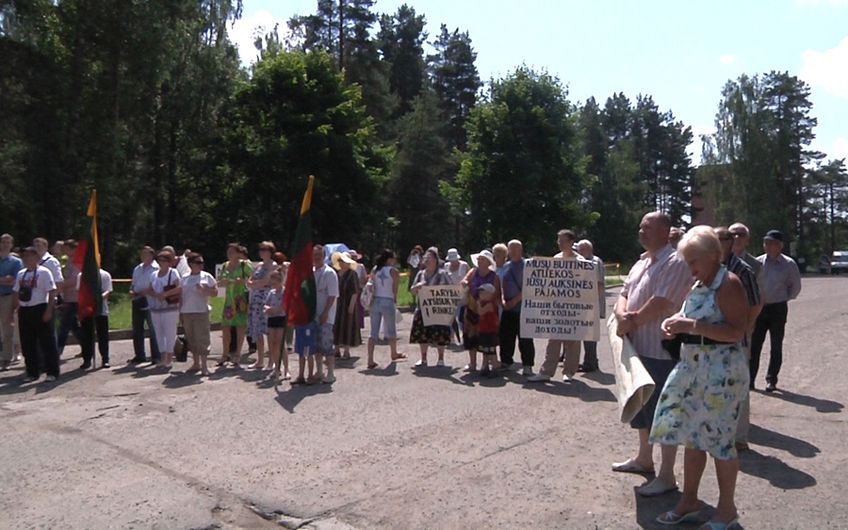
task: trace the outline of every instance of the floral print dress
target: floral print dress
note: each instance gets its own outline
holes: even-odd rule
[[[225,300],[222,313],[222,325],[226,326],[243,327],[247,326],[248,312],[248,290],[245,284],[238,285],[233,282],[239,279],[246,280],[252,273],[252,267],[247,261],[242,261],[233,271],[229,271],[227,265],[222,268],[221,278],[229,281],[225,293]]]
[[[742,346],[738,343],[705,345],[695,344],[682,344],[681,359],[668,378],[659,399],[650,436],[650,442],[666,445],[683,445],[688,448],[706,451],[719,460],[736,459],[735,441],[739,407],[747,395],[749,387],[749,369]],[[684,303],[682,311],[683,316],[712,324],[724,323],[724,318],[716,302],[716,292],[726,277],[727,271],[723,265],[710,286],[697,282]]]
[[[271,289],[270,287],[249,289],[249,298],[248,321],[247,335],[254,341],[267,334],[267,317],[264,311],[264,307],[267,296]],[[270,275],[273,269],[260,263],[253,272],[251,279],[255,281],[263,280]]]

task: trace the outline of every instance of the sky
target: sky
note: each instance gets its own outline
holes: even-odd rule
[[[699,162],[700,144],[699,135],[714,132],[714,120],[723,84],[744,74],[752,75],[777,70],[799,76],[811,86],[812,115],[819,120],[812,148],[826,153],[829,158],[848,158],[848,0],[714,0],[706,3],[678,0],[411,0],[377,0],[374,8],[377,13],[392,13],[405,2],[427,17],[428,42],[436,36],[442,23],[469,33],[478,56],[476,64],[483,81],[504,77],[522,64],[554,74],[568,87],[570,100],[578,103],[593,95],[601,106],[609,95],[622,91],[633,101],[638,94],[651,95],[661,110],[672,110],[676,118],[691,126],[697,139],[689,149],[695,163]],[[268,30],[279,24],[281,37],[292,14],[313,14],[316,0],[244,0],[244,14],[230,32],[245,65],[255,60],[254,35],[258,28]]]

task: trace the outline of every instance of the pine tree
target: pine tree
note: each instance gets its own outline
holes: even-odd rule
[[[417,15],[414,9],[406,4],[402,4],[394,15],[382,15],[380,19],[380,29],[377,37],[383,58],[389,65],[389,83],[391,91],[398,99],[398,106],[394,116],[400,116],[410,111],[412,107],[412,101],[422,92],[426,77],[423,45],[428,35],[424,32],[425,20],[424,15]]]
[[[476,53],[473,49],[468,32],[460,33],[457,28],[451,33],[442,23],[439,36],[432,44],[437,53],[428,57],[433,87],[440,101],[440,106],[449,123],[447,135],[453,147],[464,150],[467,142],[465,131],[465,123],[477,100],[477,93],[481,84],[475,64]]]

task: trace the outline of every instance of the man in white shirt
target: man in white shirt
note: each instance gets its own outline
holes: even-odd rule
[[[144,294],[149,289],[154,272],[158,271],[159,265],[154,261],[155,253],[153,247],[145,246],[140,251],[141,262],[133,269],[131,289],[129,293],[132,299],[132,329],[134,356],[129,362],[135,364],[146,362],[146,354],[144,344],[145,324],[147,325],[151,355],[151,360],[154,364],[159,362],[160,356],[149,310],[149,301]]]
[[[111,274],[101,268],[99,271],[101,288],[102,306],[99,314],[85,317],[79,320],[83,338],[82,342],[83,364],[80,369],[85,370],[91,367],[94,356],[95,336],[95,330],[97,337],[97,344],[101,357],[103,368],[110,368],[109,341],[109,313],[108,300],[113,290]],[[76,284],[77,291],[79,291],[82,274],[77,275]]]
[[[33,244],[38,254],[38,266],[42,266],[48,269],[52,276],[57,289],[57,294],[53,305],[56,306],[60,303],[60,296],[64,289],[64,277],[62,271],[62,266],[58,258],[50,254],[48,250],[50,246],[46,238],[38,237],[33,240]],[[52,326],[56,326],[57,311],[52,311]],[[54,340],[58,338],[54,331]],[[57,342],[57,351],[58,349],[58,340]]]
[[[547,344],[544,363],[537,374],[527,378],[527,382],[547,382],[555,375],[557,366],[562,352],[563,358],[563,382],[569,382],[578,370],[580,357],[580,341],[572,340],[563,340],[549,339]],[[573,231],[564,229],[558,232],[557,241],[560,251],[553,257],[559,259],[585,261],[583,257],[574,252],[573,247],[576,237]]]
[[[53,324],[54,311],[57,288],[50,270],[38,264],[40,253],[35,247],[28,247],[21,252],[25,267],[18,272],[13,289],[15,293],[14,305],[19,317],[19,331],[26,368],[26,381],[34,381],[38,379],[42,371],[47,372],[47,382],[54,381],[59,377],[59,359],[55,336],[55,328]]]
[[[316,365],[317,369],[316,380],[330,384],[335,382],[334,371],[335,358],[334,351],[334,326],[336,311],[336,302],[339,296],[338,279],[336,271],[325,263],[324,247],[316,244],[313,249],[313,257],[314,275],[316,287]],[[328,375],[324,376],[323,369],[324,361],[326,361]]]

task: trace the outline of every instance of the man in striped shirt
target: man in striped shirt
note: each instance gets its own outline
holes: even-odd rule
[[[669,234],[672,224],[668,215],[660,212],[652,212],[644,216],[639,227],[639,240],[645,251],[631,270],[621,291],[614,310],[618,325],[618,334],[629,338],[640,359],[656,384],[654,394],[631,422],[631,427],[639,431],[639,447],[637,456],[613,465],[613,471],[650,474],[654,473],[653,448],[649,441],[649,434],[658,398],[666,381],[676,362],[662,347],[663,334],[660,327],[663,320],[679,310],[694,280],[685,261],[679,258],[669,242]],[[655,479],[637,490],[642,496],[654,496],[677,490],[677,485],[674,473],[677,446],[662,446],[660,470]]]

